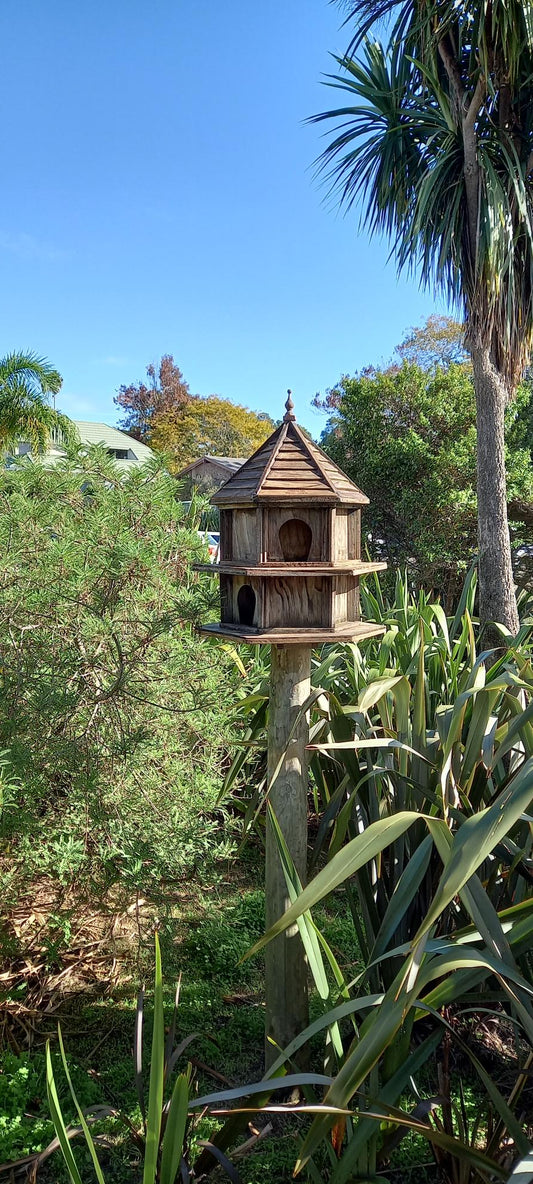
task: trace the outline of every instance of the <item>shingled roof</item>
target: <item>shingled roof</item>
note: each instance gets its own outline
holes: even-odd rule
[[[368,504],[368,499],[330,459],[320,448],[306,437],[295,421],[290,391],[284,418],[281,425],[239,470],[225,482],[211,500],[215,504],[221,506],[294,501],[301,502],[314,501],[327,504],[346,503],[353,505]]]

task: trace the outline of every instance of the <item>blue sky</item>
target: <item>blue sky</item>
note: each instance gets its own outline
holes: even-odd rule
[[[385,244],[359,233],[355,214],[344,217],[324,204],[324,191],[313,179],[312,163],[322,147],[320,128],[303,125],[306,117],[328,106],[334,98],[319,82],[333,66],[328,53],[342,52],[347,40],[339,8],[322,0],[166,0],[2,0],[0,23],[4,53],[0,79],[4,166],[0,226],[2,352],[28,346],[49,357],[65,377],[58,404],[73,417],[116,422],[113,396],[120,384],[142,379],[147,363],[171,352],[194,393],[219,395],[278,416],[290,385],[300,420],[317,433],[322,423],[309,406],[314,394],[366,364],[388,359],[406,329],[433,311],[435,302],[412,281],[398,281]]]

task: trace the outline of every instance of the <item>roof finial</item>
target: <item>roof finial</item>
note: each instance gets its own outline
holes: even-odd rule
[[[292,398],[292,392],[289,388],[287,391],[288,398],[285,404],[286,412],[283,418],[283,422],[292,422],[296,420],[296,417],[293,413],[294,404]]]

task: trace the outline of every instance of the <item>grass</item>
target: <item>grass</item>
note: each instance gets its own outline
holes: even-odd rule
[[[263,930],[264,899],[259,877],[263,854],[251,849],[243,864],[230,866],[206,885],[190,880],[161,921],[160,931],[165,983],[165,1006],[170,1014],[176,979],[182,976],[179,1012],[179,1037],[199,1033],[184,1057],[191,1057],[199,1092],[223,1088],[219,1075],[233,1085],[258,1079],[263,1074],[263,1028],[262,961],[258,959],[239,965],[239,959]],[[9,1091],[12,1102],[0,1124],[0,1163],[44,1148],[54,1135],[47,1111],[44,1070],[44,1036],[56,1033],[59,1019],[76,1090],[83,1107],[99,1101],[120,1106],[135,1124],[141,1125],[133,1076],[132,1045],[137,981],[147,982],[147,1011],[149,1020],[155,913],[147,901],[140,911],[138,930],[132,924],[129,947],[122,946],[120,973],[108,993],[88,999],[84,992],[67,995],[51,1020],[43,1018],[31,1053],[22,1050],[19,1027],[12,1030],[12,1041],[19,1043],[20,1051],[3,1049],[0,1072],[0,1103]],[[289,1180],[297,1151],[297,1123],[270,1138],[239,1166],[243,1184],[258,1184],[268,1179]],[[117,1141],[108,1121],[111,1146],[102,1155],[114,1184],[124,1184],[136,1178],[130,1148]],[[38,1173],[44,1184],[66,1179],[59,1154],[55,1154]],[[65,943],[53,969],[68,964],[68,947]],[[66,1090],[61,1100],[69,1117],[74,1119]],[[81,1142],[77,1151],[81,1166],[85,1164]],[[62,1081],[58,1054],[56,1058],[57,1078]],[[92,1179],[87,1159],[86,1179]]]
[[[141,1124],[133,1076],[132,1045],[137,982],[144,980],[147,985],[148,1044],[149,1040],[154,923],[160,923],[167,1015],[172,1009],[175,980],[182,974],[178,1037],[199,1034],[187,1051],[192,1062],[199,1092],[224,1088],[220,1077],[234,1085],[259,1079],[263,1071],[263,967],[261,957],[240,964],[240,958],[263,931],[262,849],[250,845],[239,863],[231,863],[206,883],[191,879],[184,884],[164,917],[158,917],[156,907],[146,900],[132,917],[127,937],[120,935],[120,971],[105,992],[90,994],[76,986],[49,1020],[43,1015],[32,1052],[5,1048],[0,1059],[0,1163],[44,1148],[54,1135],[47,1111],[44,1071],[44,1037],[56,1033],[59,1018],[75,1087],[83,1106],[102,1102],[121,1107],[139,1128]],[[272,1121],[273,1132],[238,1164],[243,1184],[267,1184],[291,1180],[303,1124],[298,1118],[260,1116],[256,1128]],[[340,895],[315,912],[315,918],[349,978],[362,966],[359,952],[354,946],[354,930],[344,896]],[[433,1184],[439,1178],[424,1141],[409,1134],[393,1152],[383,1177],[392,1184]],[[109,1145],[100,1151],[107,1178],[115,1184],[134,1184],[140,1177],[134,1151],[110,1120],[103,1126]],[[39,1184],[61,1184],[66,1178],[60,1155],[55,1153],[39,1172]],[[90,1163],[81,1142],[75,1145],[83,1180],[93,1180]],[[68,963],[69,948],[65,942],[50,968],[54,974]],[[74,1118],[66,1087],[60,1097],[69,1118]],[[213,1129],[213,1120],[206,1120],[200,1134],[207,1138]],[[53,1058],[58,1082],[63,1082],[57,1050]],[[310,1013],[317,1014],[321,1003],[312,996]],[[321,1048],[319,1040],[314,1051],[318,1069]],[[13,1044],[21,1031],[17,1028],[10,1030]],[[406,1099],[407,1108],[415,1103]]]

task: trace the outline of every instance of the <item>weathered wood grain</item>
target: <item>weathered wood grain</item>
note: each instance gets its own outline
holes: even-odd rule
[[[233,525],[232,552],[235,557],[245,561],[259,561],[261,554],[261,515],[257,509],[240,509],[233,512]]]
[[[374,636],[382,636],[385,632],[385,627],[373,623],[357,621],[340,624],[338,629],[328,628],[290,628],[286,627],[252,630],[236,625],[232,625],[221,622],[208,624],[200,627],[199,632],[207,636],[217,636],[230,639],[235,643],[283,645],[304,645],[315,646],[327,643],[337,643],[341,641],[357,641]]]
[[[358,560],[330,564],[310,562],[298,564],[286,564],[281,561],[261,564],[248,564],[235,562],[214,564],[193,564],[194,570],[201,571],[211,575],[234,574],[244,574],[251,575],[296,577],[318,575],[323,575],[346,572],[360,577],[373,572],[387,569],[387,562],[362,562]]]
[[[220,509],[220,532],[219,555],[221,560],[225,562],[233,560],[233,511],[230,509]]]
[[[269,800],[301,881],[305,885],[307,864],[307,797],[309,724],[307,716],[300,712],[310,692],[310,649],[306,646],[291,647],[272,646],[271,658],[270,691],[268,730],[268,770]],[[284,1048],[308,1023],[307,962],[296,924],[267,945],[265,951],[265,1059],[267,1069],[279,1054],[277,1046]],[[266,837],[265,901],[265,920],[268,929],[285,912],[290,903],[284,873],[279,859],[277,842],[270,820],[267,816]]]
[[[264,628],[278,628],[283,626],[296,628],[309,627],[332,627],[332,604],[333,598],[331,577],[306,577],[289,580],[280,576],[263,580],[262,595],[264,599]]]

